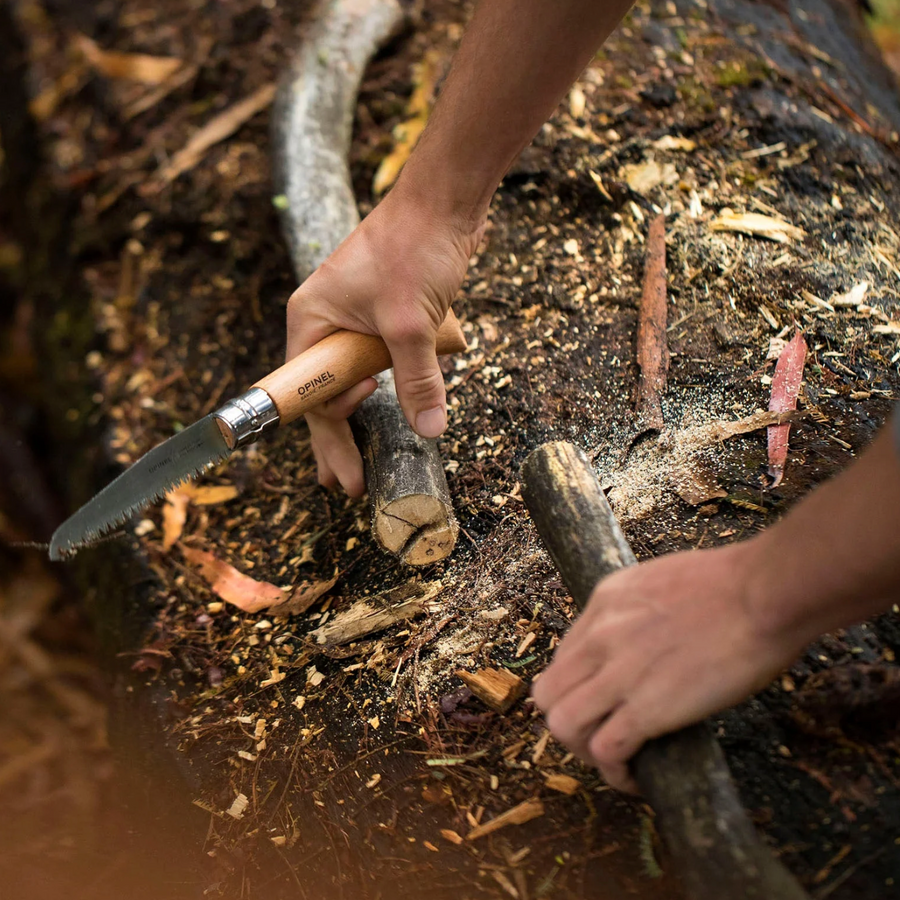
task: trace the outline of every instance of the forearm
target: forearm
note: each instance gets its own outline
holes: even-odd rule
[[[883,611],[900,600],[900,456],[892,426],[883,430],[855,464],[797,505],[783,520],[756,539],[756,561],[752,602],[773,629],[799,631],[809,641],[823,633],[857,622]]]
[[[481,0],[468,28],[430,122],[395,189],[435,209],[439,214],[457,217],[475,225],[485,215],[493,192],[517,155],[534,136],[594,54],[632,4],[630,0]]]

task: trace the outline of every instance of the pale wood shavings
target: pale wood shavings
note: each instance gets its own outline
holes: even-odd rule
[[[800,240],[804,238],[806,233],[801,229],[782,219],[758,213],[736,213],[727,208],[722,210],[717,218],[710,223],[710,230],[717,231],[738,232],[752,236],[764,238],[781,243],[787,243],[792,240]]]

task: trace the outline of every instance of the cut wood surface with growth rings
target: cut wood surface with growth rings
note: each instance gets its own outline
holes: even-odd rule
[[[354,0],[327,7],[294,61],[276,102],[273,129],[276,148],[276,179],[280,188],[283,226],[299,281],[305,280],[357,225],[359,218],[347,162],[358,88],[365,63],[403,18],[396,0]],[[412,567],[430,564],[448,557],[455,545],[458,529],[437,442],[418,436],[408,424],[398,402],[392,372],[379,377],[379,388],[353,417],[354,431],[362,449],[373,534],[381,547]],[[363,374],[357,352],[341,354],[354,362],[354,378],[345,379],[344,387],[389,368],[391,360],[383,344],[378,349],[378,368]],[[445,322],[438,339],[438,353],[460,352],[466,345],[461,331]],[[282,392],[294,418],[302,402],[295,393]],[[447,320],[456,323],[452,311]]]
[[[787,870],[762,843],[743,808],[720,747],[706,724],[698,724],[647,743],[633,761],[635,779],[656,813],[656,825],[691,900],[720,900],[724,897],[760,900],[808,900],[808,896]],[[637,562],[601,489],[593,469],[584,454],[571,444],[556,441],[534,450],[525,461],[522,472],[522,494],[543,541],[580,610],[585,608],[598,581],[617,570]]]

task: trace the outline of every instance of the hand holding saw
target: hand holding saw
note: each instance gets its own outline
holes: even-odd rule
[[[337,331],[255,383],[247,392],[226,402],[223,406],[146,453],[60,526],[52,536],[49,554],[52,560],[61,560],[96,540],[179,485],[228,457],[234,449],[253,442],[281,425],[287,424],[366,378],[392,367],[388,348],[380,337],[347,331]],[[463,351],[467,344],[454,313],[450,311],[436,336],[436,353],[442,355]]]

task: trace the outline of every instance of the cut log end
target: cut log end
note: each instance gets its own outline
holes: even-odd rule
[[[364,402],[353,418],[354,429],[363,453],[374,535],[381,547],[411,566],[429,565],[447,558],[454,549],[458,531],[441,458],[435,441],[421,438],[412,431],[398,403],[392,371],[378,375],[379,390]]]
[[[417,493],[401,497],[376,507],[373,512],[373,530],[380,545],[386,550],[399,556],[405,563],[415,566],[427,565],[447,558],[454,548],[458,532],[458,526],[451,507],[440,498],[433,495]]]

